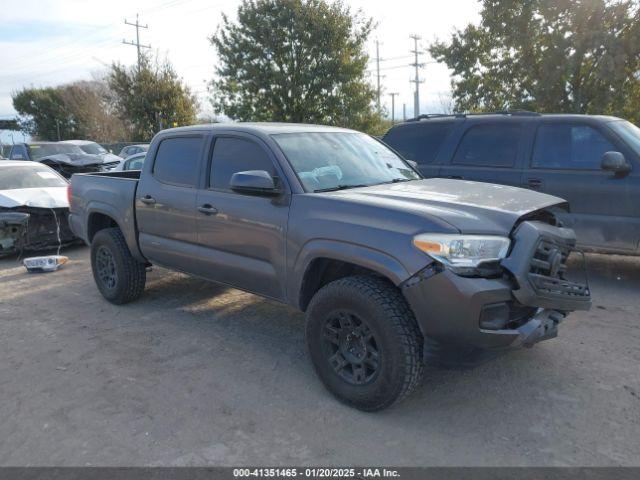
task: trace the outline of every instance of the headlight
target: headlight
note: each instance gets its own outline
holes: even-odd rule
[[[505,257],[509,249],[510,241],[507,237],[491,236],[447,234],[422,234],[414,237],[413,244],[420,250],[459,273],[467,273],[471,270],[475,269],[485,262],[495,262]]]

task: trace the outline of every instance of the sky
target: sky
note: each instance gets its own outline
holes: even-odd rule
[[[153,52],[169,59],[185,82],[199,98],[202,114],[213,114],[207,99],[206,83],[213,78],[216,54],[208,39],[217,29],[223,12],[235,19],[239,0],[1,0],[0,25],[0,118],[9,118],[15,115],[11,100],[11,93],[24,87],[53,86],[81,79],[90,79],[114,61],[129,65],[136,62],[136,48],[121,42],[135,40],[135,28],[124,24],[125,19],[133,23],[139,13],[140,23],[149,27],[140,31],[141,43],[151,45]],[[391,113],[391,98],[387,93],[396,92],[396,119],[402,118],[402,104],[406,103],[407,117],[413,115],[413,69],[409,65],[413,41],[408,36],[414,33],[423,37],[418,46],[423,50],[436,39],[448,39],[455,29],[479,20],[479,3],[475,0],[344,0],[347,5],[374,19],[377,25],[367,45],[371,58],[375,57],[375,39],[379,40],[383,94],[381,102]],[[425,52],[420,60],[427,63],[420,73],[425,82],[420,85],[421,113],[440,111],[450,91],[450,73],[444,65],[434,63]],[[371,81],[375,85],[375,61],[370,61]]]

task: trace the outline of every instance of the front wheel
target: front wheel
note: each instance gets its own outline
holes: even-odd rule
[[[127,245],[124,236],[119,228],[108,228],[100,231],[96,234],[91,243],[91,262],[94,279],[97,286],[102,295],[109,301],[115,304],[122,304],[130,302],[140,297],[144,290],[146,279],[146,265],[133,258]]]
[[[344,403],[366,411],[374,411],[384,409],[408,396],[419,384],[423,373],[422,350],[423,340],[412,312],[398,289],[386,280],[370,276],[353,276],[334,281],[322,288],[313,298],[307,311],[306,338],[311,358],[318,375],[328,390]]]

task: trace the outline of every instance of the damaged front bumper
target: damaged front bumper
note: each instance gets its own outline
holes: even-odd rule
[[[530,346],[540,341],[555,337],[559,324],[569,312],[576,310],[588,310],[592,302],[587,284],[566,280],[567,268],[566,262],[570,252],[575,248],[575,237],[572,231],[539,222],[522,222],[513,233],[513,246],[511,254],[501,262],[503,275],[499,278],[480,278],[462,277],[434,263],[403,283],[402,290],[414,313],[425,337],[446,345],[495,349],[520,346]]]
[[[24,251],[35,251],[70,245],[79,240],[71,231],[68,222],[69,212],[68,208],[41,208],[24,206],[10,209],[0,209],[0,257]]]

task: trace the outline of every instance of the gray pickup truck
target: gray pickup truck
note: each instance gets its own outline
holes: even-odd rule
[[[136,299],[143,293],[147,268],[153,265],[174,269],[280,301],[306,312],[306,341],[315,370],[328,389],[343,402],[369,412],[385,408],[407,396],[419,384],[429,344],[455,351],[473,349],[500,351],[554,337],[559,323],[568,312],[590,308],[589,287],[567,275],[567,258],[575,244],[574,233],[557,223],[555,214],[569,207],[559,198],[513,187],[447,179],[423,179],[415,169],[381,142],[358,132],[331,127],[281,124],[220,124],[179,128],[160,132],[152,141],[142,171],[73,175],[70,188],[70,223],[75,234],[91,245],[91,264],[98,289],[106,299],[119,305]]]

